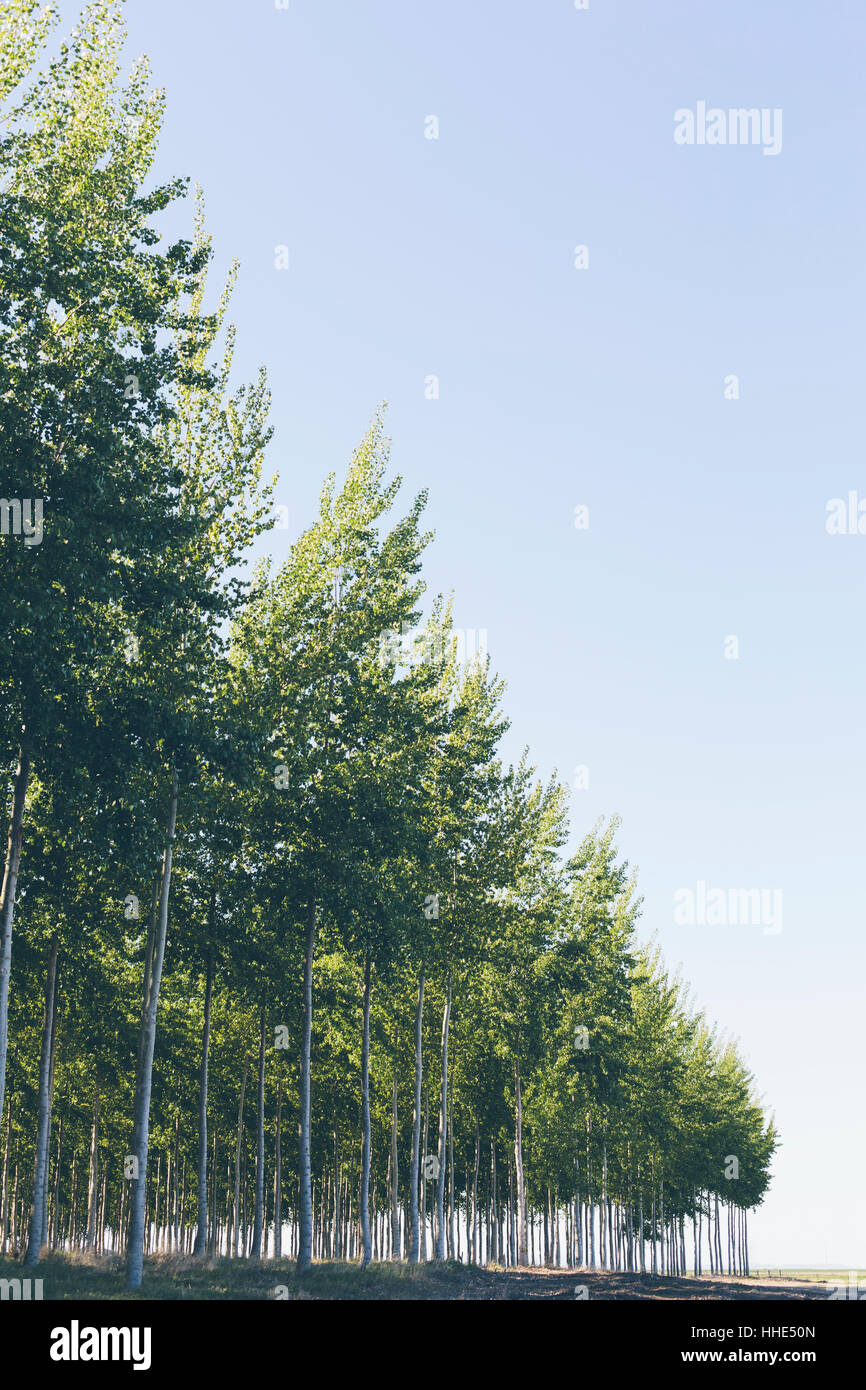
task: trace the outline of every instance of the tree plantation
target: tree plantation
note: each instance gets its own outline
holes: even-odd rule
[[[273,524],[273,483],[266,478],[269,396],[265,376],[234,385],[231,287],[208,281],[211,246],[199,197],[186,239],[164,248],[155,223],[187,190],[185,180],[149,187],[163,108],[143,61],[121,80],[121,6],[95,0],[63,44],[50,11],[33,0],[0,0],[0,506],[10,518],[39,498],[40,537],[9,524],[0,537],[0,728],[8,831],[0,901],[0,1251],[33,1266],[46,1251],[123,1254],[130,1289],[141,1287],[146,1254],[168,1251],[200,1258],[330,1260],[537,1264],[670,1274],[749,1271],[747,1213],[763,1200],[776,1138],[736,1046],[720,1037],[636,932],[641,902],[610,818],[571,850],[566,788],[503,756],[505,688],[485,655],[464,658],[447,599],[424,604],[425,496],[402,502],[379,412],[341,477],[324,481],[318,514],[281,565],[249,558]]]

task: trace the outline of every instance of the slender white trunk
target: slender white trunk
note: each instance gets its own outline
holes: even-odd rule
[[[370,1199],[371,1127],[369,1085],[370,990],[370,953],[368,948],[365,953],[363,1008],[362,1066],[362,1149],[360,1211],[362,1246],[361,1268],[365,1268],[370,1264],[372,1257],[370,1222]]]
[[[640,1271],[642,1275],[646,1272],[645,1257],[644,1220],[643,1192],[643,1188],[641,1184],[639,1192],[639,1212],[640,1234]]]
[[[398,1112],[397,1108],[398,1094],[396,1062],[396,1043],[395,1045],[395,1066],[392,1084],[392,1123],[390,1169],[391,1197],[391,1257],[399,1261],[402,1257],[400,1221],[399,1186],[398,1123]]]
[[[132,1153],[137,1165],[137,1173],[133,1181],[127,1261],[127,1286],[131,1291],[141,1287],[143,1265],[146,1181],[149,1140],[149,1121],[157,1012],[167,932],[169,898],[177,814],[178,788],[177,774],[173,773],[172,778],[166,839],[161,876],[158,913],[146,964],[144,999],[139,1043]]]
[[[415,1064],[412,1144],[409,1185],[410,1219],[411,1227],[409,1257],[410,1263],[418,1263],[420,1258],[419,1172],[420,1160],[422,1071],[423,1063],[422,1035],[423,1031],[423,1014],[425,979],[425,968],[423,964],[420,973],[415,1028]]]
[[[590,1267],[594,1269],[596,1265],[595,1230],[594,1221],[594,1206],[592,1190],[591,1141],[591,1116],[587,1113],[587,1182],[588,1186],[587,1205],[587,1217],[589,1238],[588,1242],[590,1262]]]
[[[451,999],[451,981],[449,972],[443,1018],[441,1046],[441,1075],[440,1108],[437,1152],[439,1167],[437,1186],[437,1202],[436,1209],[437,1225],[436,1256],[437,1260],[444,1260],[446,1256],[445,1198],[447,1121],[448,1079],[448,1052]]]
[[[265,1002],[263,998],[261,1009],[257,1105],[257,1134],[254,1223],[250,1258],[261,1259],[264,1224],[264,1180],[265,1158],[264,1125],[265,1091],[265,1041],[266,1015]]]
[[[449,1257],[454,1259],[458,1258],[458,1235],[455,1222],[455,1177],[453,1131],[453,1082],[449,1089],[448,1122],[449,1172],[448,1205],[448,1235]]]
[[[307,1273],[312,1265],[313,1218],[312,1201],[311,1150],[311,1071],[312,974],[316,932],[316,905],[313,901],[310,905],[305,950],[303,1032],[302,1037],[299,1132],[299,1220],[297,1270],[300,1275]]]
[[[206,1255],[208,1226],[207,1173],[208,1143],[207,1118],[209,1051],[211,1014],[214,968],[214,955],[212,947],[208,952],[207,975],[200,1074],[199,1105],[198,1196],[198,1213],[196,1239],[193,1253],[197,1258]],[[212,894],[212,912],[213,916],[213,898]]]
[[[9,1185],[11,1130],[12,1106],[10,1098],[10,1105],[7,1117],[5,1147],[2,1178],[2,1193],[0,1193],[0,1255],[5,1255],[7,1251],[9,1224]]]
[[[749,1253],[748,1246],[748,1211],[744,1210],[743,1214],[744,1230],[744,1272],[746,1276],[750,1275]]]
[[[515,1165],[517,1196],[517,1263],[521,1266],[527,1265],[527,1222],[526,1199],[522,1139],[522,1100],[519,1058],[515,1052],[514,1065],[515,1095]]]
[[[607,1269],[611,1267],[611,1259],[608,1198],[607,1193],[607,1154],[605,1137],[603,1144],[602,1180],[601,1231],[601,1256],[602,1268]],[[606,1137],[606,1121],[605,1120],[604,1131]]]
[[[488,1246],[490,1246],[492,1237],[492,1253],[488,1250],[488,1263],[491,1259],[496,1263],[504,1263],[501,1257],[501,1244],[499,1232],[497,1178],[495,1140],[491,1138],[491,1228],[488,1239]]]
[[[472,1219],[471,1252],[467,1250],[467,1263],[479,1264],[478,1237],[478,1183],[480,1159],[480,1132],[479,1125],[476,1119],[475,1130],[475,1155],[472,1188]]]
[[[282,1098],[282,1078],[281,1073],[278,1077],[278,1088],[275,1127],[275,1167],[274,1190],[274,1258],[279,1261],[282,1256],[282,1186],[281,1163],[281,1120]]]
[[[427,1190],[428,1182],[425,1163],[424,1179],[422,1184],[421,1197],[421,1260],[426,1262],[428,1256],[427,1233]],[[428,1152],[429,1122],[429,1090],[425,1095],[425,1108],[423,1138],[423,1149],[425,1160]]]
[[[18,764],[15,778],[7,849],[2,887],[0,891],[0,1119],[4,1108],[8,1039],[8,1012],[14,908],[20,863],[24,810],[30,773],[30,759],[23,747],[19,753]]]
[[[28,1244],[23,1264],[29,1268],[37,1263],[45,1240],[48,1158],[51,1116],[51,1098],[56,1010],[58,941],[56,933],[52,938],[46,978],[43,1033],[38,1086],[38,1116],[32,1211]]]
[[[240,1251],[241,1217],[240,1201],[241,1193],[241,1156],[243,1125],[243,1114],[247,1079],[249,1067],[249,1060],[245,1059],[239,1102],[235,1157],[234,1197],[233,1202],[233,1223],[231,1247],[228,1253],[236,1258]]]

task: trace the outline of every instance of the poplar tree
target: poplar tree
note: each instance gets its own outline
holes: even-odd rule
[[[55,59],[39,69],[54,14],[24,0],[0,5],[0,487],[3,500],[31,504],[41,518],[33,534],[0,536],[0,622],[5,636],[0,688],[4,760],[14,758],[9,831],[0,898],[0,1115],[3,1107],[13,922],[28,788],[33,772],[46,777],[65,759],[83,756],[92,733],[88,673],[111,635],[105,619],[112,604],[134,612],[140,575],[171,536],[176,470],[155,437],[166,416],[165,389],[183,373],[183,363],[160,336],[175,325],[178,295],[196,273],[196,259],[188,242],[157,251],[153,217],[184,192],[180,181],[144,193],[142,186],[152,167],[163,108],[162,94],[150,90],[147,63],[138,62],[124,87],[117,77],[124,35],[119,4],[94,0]]]

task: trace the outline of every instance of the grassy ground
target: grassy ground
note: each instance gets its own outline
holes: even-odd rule
[[[571,1300],[585,1297],[608,1300],[795,1300],[828,1298],[827,1280],[848,1280],[848,1271],[785,1271],[770,1279],[692,1278],[656,1278],[646,1275],[589,1271],[480,1269],[449,1262],[438,1265],[377,1264],[362,1272],[356,1265],[332,1262],[315,1265],[309,1275],[299,1281],[290,1262],[215,1261],[202,1263],[183,1257],[154,1257],[146,1260],[142,1292],[136,1295],[125,1292],[123,1262],[115,1257],[89,1258],[54,1254],[40,1263],[34,1271],[24,1271],[16,1261],[0,1260],[0,1279],[41,1278],[44,1300],[264,1300],[268,1299],[393,1301],[402,1300]]]
[[[848,1269],[835,1270],[825,1269],[803,1269],[773,1268],[753,1270],[753,1277],[770,1281],[781,1279],[788,1281],[792,1280],[820,1282],[840,1282],[847,1283],[852,1274],[858,1282],[866,1281],[866,1270]]]

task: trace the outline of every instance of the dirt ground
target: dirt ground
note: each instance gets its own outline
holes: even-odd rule
[[[377,1263],[364,1270],[348,1262],[319,1262],[300,1280],[291,1261],[195,1260],[188,1256],[151,1256],[146,1259],[141,1293],[126,1292],[123,1261],[116,1256],[72,1257],[54,1253],[29,1272],[44,1283],[41,1295],[45,1300],[85,1300],[248,1301],[294,1300],[327,1301],[573,1301],[577,1299],[647,1301],[785,1300],[827,1300],[831,1291],[823,1277],[812,1282],[790,1278],[677,1278],[586,1270],[478,1268],[451,1261],[419,1265]],[[0,1278],[17,1279],[22,1273],[19,1262],[0,1258]]]
[[[421,1297],[497,1300],[573,1300],[583,1296],[579,1290],[586,1287],[589,1299],[642,1301],[649,1300],[703,1301],[712,1300],[826,1300],[829,1294],[825,1283],[777,1279],[766,1281],[722,1277],[702,1278],[669,1278],[635,1274],[537,1269],[512,1271],[463,1270],[455,1279],[455,1285],[463,1285],[450,1292],[424,1293]]]

